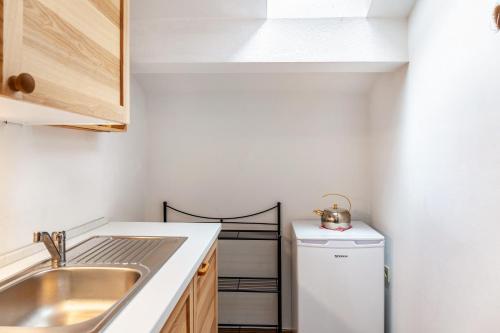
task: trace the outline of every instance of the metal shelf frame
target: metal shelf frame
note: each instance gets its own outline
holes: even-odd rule
[[[277,325],[251,324],[219,324],[219,328],[233,328],[238,330],[244,328],[263,328],[272,329],[282,333],[282,262],[281,253],[282,249],[281,220],[281,203],[279,202],[273,207],[254,213],[241,216],[229,217],[212,217],[193,214],[173,207],[166,201],[163,202],[163,219],[165,223],[168,222],[168,214],[169,210],[197,219],[202,219],[197,223],[221,223],[223,227],[218,238],[219,240],[248,241],[272,241],[276,242],[277,259],[277,276],[273,277],[219,277],[218,281],[219,285],[219,292],[230,293],[270,293],[275,294],[278,298],[278,306]],[[248,222],[242,220],[263,214],[275,210],[276,216],[276,222]],[[232,228],[223,229],[225,225],[230,225]],[[237,224],[239,228],[234,228]]]

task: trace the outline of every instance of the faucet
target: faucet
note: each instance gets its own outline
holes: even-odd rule
[[[52,265],[55,268],[65,266],[66,262],[66,231],[53,232],[51,236],[48,232],[43,231],[41,232],[35,232],[33,236],[34,243],[43,242],[50,254],[51,255]]]

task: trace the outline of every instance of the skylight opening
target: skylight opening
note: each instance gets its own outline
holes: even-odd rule
[[[367,17],[370,6],[372,0],[267,0],[267,18],[327,18],[350,17]]]

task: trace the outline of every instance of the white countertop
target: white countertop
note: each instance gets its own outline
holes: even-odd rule
[[[68,248],[90,237],[97,235],[138,236],[164,236],[189,237],[182,245],[169,259],[164,265],[114,318],[110,324],[103,331],[107,333],[140,332],[158,332],[170,314],[213,244],[216,240],[221,227],[218,223],[209,224],[193,223],[125,222],[112,222],[67,241]],[[0,281],[49,257],[48,252],[44,251],[19,261],[0,269]]]

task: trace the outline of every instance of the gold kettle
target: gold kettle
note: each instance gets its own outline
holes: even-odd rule
[[[338,196],[346,199],[349,204],[349,208],[347,209],[339,207],[337,203],[333,203],[332,208],[328,208],[323,210],[317,209],[313,211],[317,215],[321,216],[321,223],[323,227],[334,230],[346,230],[351,228],[351,216],[350,212],[352,205],[350,200],[347,196],[340,194],[334,193],[330,193],[322,196],[324,198],[328,196]]]

